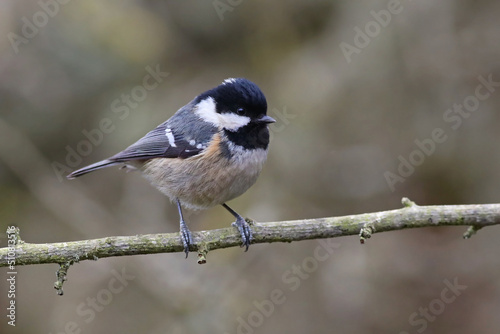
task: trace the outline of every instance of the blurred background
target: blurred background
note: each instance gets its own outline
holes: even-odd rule
[[[197,95],[229,77],[247,77],[259,85],[268,98],[269,114],[279,121],[273,125],[269,159],[256,185],[230,204],[235,210],[260,222],[346,215],[400,208],[403,195],[422,205],[489,203],[500,202],[500,112],[500,80],[499,1],[490,1],[273,1],[217,0],[205,1],[40,1],[0,1],[0,230],[16,224],[24,241],[39,243],[178,231],[177,208],[137,173],[126,173],[110,168],[73,181],[65,180],[65,174],[124,149]],[[463,227],[443,227],[377,234],[361,246],[357,237],[251,246],[247,254],[238,248],[210,252],[207,265],[197,265],[194,252],[186,261],[182,253],[114,258],[79,263],[70,268],[63,298],[52,289],[57,265],[17,267],[17,328],[8,327],[5,315],[7,287],[5,278],[0,279],[2,318],[0,332],[45,333],[321,333],[492,333],[500,331],[499,227],[486,228],[469,240],[462,240]],[[233,218],[221,207],[187,214],[191,231],[228,227]],[[6,235],[2,232],[0,245],[6,246]]]

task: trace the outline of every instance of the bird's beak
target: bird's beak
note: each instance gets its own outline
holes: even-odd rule
[[[271,123],[275,123],[276,121],[276,120],[269,116],[265,115],[260,118],[256,120],[258,121],[256,122],[268,124]]]

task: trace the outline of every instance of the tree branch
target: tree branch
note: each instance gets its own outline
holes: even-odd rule
[[[303,240],[359,235],[361,244],[375,233],[412,228],[435,226],[469,226],[463,237],[467,239],[485,226],[500,224],[500,204],[429,206],[419,206],[404,197],[402,203],[403,209],[356,215],[267,223],[253,223],[253,243],[289,242]],[[63,287],[69,267],[76,262],[116,256],[178,252],[183,252],[183,246],[178,233],[141,235],[122,237],[110,237],[98,239],[69,242],[40,244],[27,243],[21,240],[19,228],[9,227],[7,231],[8,247],[0,248],[0,267],[9,267],[15,276],[15,266],[35,264],[55,263],[60,265],[54,287],[59,295],[63,294]],[[242,241],[236,228],[229,228],[191,233],[195,241],[190,250],[198,252],[198,263],[205,263],[207,252],[218,249],[239,246]]]
[[[435,226],[472,226],[464,233],[464,238],[468,238],[482,227],[500,224],[500,204],[429,206],[418,206],[407,199],[403,199],[403,209],[347,216],[253,224],[253,243],[289,242],[303,240],[338,237],[352,235],[360,235],[361,243],[375,233],[412,228]],[[160,253],[183,252],[183,246],[177,233],[110,237],[98,239],[56,243],[36,244],[27,243],[20,240],[17,234],[17,245],[0,249],[0,267],[9,266],[9,260],[15,259],[15,266],[48,263],[69,264],[85,260],[95,260],[108,257]],[[216,230],[193,232],[194,242],[190,250],[198,253],[198,262],[204,264],[207,252],[218,249],[240,246],[241,240],[238,232],[235,228],[229,227]]]

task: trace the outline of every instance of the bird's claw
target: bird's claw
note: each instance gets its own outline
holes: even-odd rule
[[[190,231],[184,221],[181,221],[180,226],[180,232],[181,240],[183,244],[185,253],[187,259],[189,252],[189,246],[193,244],[193,240],[192,235]]]
[[[233,226],[237,227],[240,233],[242,239],[242,243],[241,247],[245,246],[245,252],[248,251],[249,246],[253,238],[252,233],[252,231],[249,223],[245,221],[242,217],[238,217],[235,222],[232,223],[232,227]]]

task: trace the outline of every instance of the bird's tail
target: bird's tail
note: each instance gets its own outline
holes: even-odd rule
[[[67,176],[68,179],[72,179],[99,169],[116,165],[122,164],[124,162],[118,162],[107,159],[106,159],[90,165],[75,171],[68,175]]]

